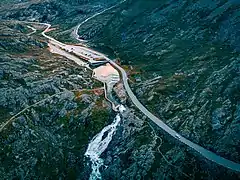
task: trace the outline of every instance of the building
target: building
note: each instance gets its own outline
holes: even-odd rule
[[[112,88],[119,80],[120,82],[120,76],[117,70],[114,68],[108,63],[107,64],[94,69],[93,72],[93,78],[94,78],[102,82],[107,84],[108,86],[108,88]]]

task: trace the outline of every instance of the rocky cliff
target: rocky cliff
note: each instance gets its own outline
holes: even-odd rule
[[[240,25],[240,2],[231,0],[207,1],[202,0],[194,1],[132,1],[130,0],[120,6],[112,11],[104,14],[87,23],[79,32],[84,39],[89,39],[91,43],[100,48],[103,46],[110,48],[120,58],[122,63],[130,65],[141,72],[142,82],[133,85],[138,96],[147,107],[157,114],[161,118],[170,126],[183,135],[193,141],[226,157],[239,162],[239,125],[240,73],[239,69],[240,65],[239,47],[240,39],[240,35],[239,31]],[[162,78],[154,80],[157,76]],[[136,78],[135,74],[132,78]]]
[[[26,25],[15,22],[4,21],[0,24],[1,32],[0,50],[1,54],[0,63],[0,143],[0,159],[1,163],[0,168],[0,173],[1,179],[18,179],[57,178],[64,177],[70,179],[78,177],[84,164],[82,164],[85,150],[90,139],[106,125],[111,119],[112,115],[106,105],[103,95],[96,95],[91,89],[102,88],[100,83],[91,79],[91,72],[82,67],[78,67],[75,63],[63,57],[51,54],[47,49],[47,42],[39,34],[28,36],[29,30]]]
[[[79,35],[88,41],[88,45],[119,58],[122,64],[128,71],[132,87],[137,96],[148,109],[183,136],[226,158],[239,162],[240,78],[240,37],[239,30],[240,26],[239,1],[235,0],[220,0],[216,1],[198,0],[193,1],[187,0],[178,1],[168,0],[161,1],[127,0],[127,1],[85,23],[79,30]],[[63,57],[51,54],[47,49],[46,39],[41,37],[39,32],[30,36],[26,34],[31,32],[25,25],[12,20],[20,20],[48,22],[58,29],[49,34],[63,41],[74,41],[71,37],[72,29],[84,19],[116,3],[116,1],[106,0],[97,1],[91,0],[69,1],[65,0],[31,1],[16,1],[4,0],[0,11],[1,21],[0,50],[1,54],[0,63],[0,123],[9,122],[0,134],[0,174],[3,179],[88,179],[91,171],[89,160],[83,156],[88,143],[96,133],[113,120],[114,115],[106,105],[104,98],[93,93],[90,89],[102,87],[98,82],[91,79],[89,72]],[[139,112],[131,102],[126,100],[127,112],[123,115],[122,120],[112,141],[102,156],[105,166],[100,169],[103,179],[239,179],[239,174],[210,162],[164,133]]]

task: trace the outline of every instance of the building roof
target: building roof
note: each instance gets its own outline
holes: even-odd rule
[[[94,69],[93,71],[95,76],[98,77],[107,77],[113,75],[119,76],[119,75],[118,71],[114,68],[108,63],[107,64]]]

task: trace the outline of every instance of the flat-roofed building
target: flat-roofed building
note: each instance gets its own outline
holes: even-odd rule
[[[114,68],[108,63],[107,64],[94,69],[93,72],[93,77],[98,80],[102,82],[107,84],[109,90],[118,82],[120,81],[120,76],[117,70]]]

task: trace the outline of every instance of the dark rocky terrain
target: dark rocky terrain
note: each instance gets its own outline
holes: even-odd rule
[[[48,50],[45,42],[37,35],[31,37],[25,34],[29,30],[22,25],[14,23],[5,22],[0,24],[1,30],[0,84],[0,119],[1,125],[9,120],[9,124],[0,133],[0,158],[1,162],[0,167],[0,179],[28,179],[49,178],[53,179],[62,177],[70,179],[78,177],[78,173],[84,164],[82,163],[85,150],[89,140],[107,124],[112,116],[108,108],[102,106],[106,103],[103,96],[97,96],[90,90],[103,86],[99,83],[91,79],[91,72],[75,65],[74,63],[62,57],[53,55]]]
[[[128,64],[141,71],[141,75],[142,82],[138,84],[133,84],[136,93],[143,103],[160,117],[170,126],[189,139],[230,159],[240,162],[239,150],[240,140],[239,112],[240,94],[240,31],[240,1],[223,0],[215,1],[142,1],[143,0],[133,1],[129,0],[118,8],[109,13],[104,14],[87,23],[79,32],[85,39],[89,39],[92,44],[100,48],[104,46],[116,53],[123,64]],[[157,77],[161,77],[157,80],[151,80]],[[138,78],[135,74],[132,78]]]
[[[136,95],[147,107],[170,126],[184,136],[214,152],[233,161],[240,162],[239,152],[240,126],[240,46],[240,3],[236,0],[219,0],[215,1],[199,0],[192,1],[188,0],[179,1],[165,0],[161,1],[127,0],[126,2],[111,10],[91,20],[82,27],[79,33],[85,39],[89,40],[88,45],[107,53],[113,54],[120,59],[122,64],[134,67],[129,72]],[[0,134],[0,179],[88,179],[91,170],[88,159],[83,157],[88,143],[105,125],[111,123],[115,115],[110,109],[102,96],[98,96],[89,90],[102,85],[90,78],[91,74],[67,59],[50,53],[47,49],[46,40],[40,36],[39,32],[30,36],[26,35],[31,31],[26,26],[11,20],[49,22],[58,29],[50,34],[60,40],[74,42],[70,35],[73,27],[86,18],[118,2],[112,0],[65,0],[23,1],[5,0],[1,2],[0,15],[0,54],[0,123],[12,120]],[[204,159],[198,154],[169,137],[136,110],[129,100],[127,106],[128,111],[123,116],[121,124],[108,148],[103,155],[106,167],[101,169],[103,179],[240,179],[239,174],[219,166]],[[11,120],[13,116],[26,108],[27,109]],[[140,72],[140,74],[133,73],[132,71]]]

